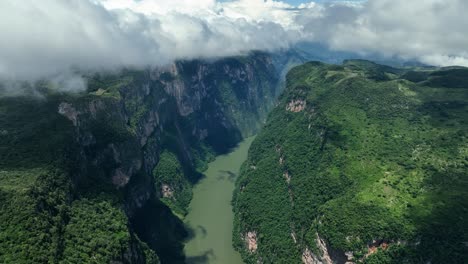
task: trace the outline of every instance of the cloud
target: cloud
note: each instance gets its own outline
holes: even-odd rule
[[[289,46],[296,33],[285,30],[281,24],[272,21],[252,19],[249,15],[228,17],[226,13],[241,12],[248,7],[247,1],[222,4],[209,0],[185,1],[157,0],[142,0],[137,2],[132,0],[45,0],[41,1],[29,0],[2,0],[0,4],[0,74],[2,78],[36,79],[73,68],[91,70],[110,69],[122,66],[131,66],[164,65],[176,59],[188,59],[202,57],[216,57],[240,54],[255,49],[271,51]],[[275,4],[270,8],[270,4],[257,0],[257,6],[264,6],[274,14]],[[287,18],[287,12],[277,8]]]
[[[468,35],[463,32],[468,26],[468,18],[465,14],[468,10],[468,2],[464,0],[415,0],[411,1],[401,0],[375,0],[366,3],[359,7],[328,7],[324,13],[325,19],[319,22],[327,21],[328,28],[325,32],[325,40],[329,46],[335,49],[359,52],[376,52],[389,56],[398,56],[404,58],[417,59],[423,62],[439,65],[447,65],[447,63],[456,63],[468,66],[467,52],[468,48]],[[310,21],[310,28],[316,21]],[[458,58],[456,59],[444,59],[440,58]],[[328,21],[334,17],[334,21]]]
[[[225,2],[218,2],[213,0],[58,0],[1,0],[0,8],[0,78],[33,80],[53,76],[71,69],[90,70],[110,70],[125,66],[139,67],[164,65],[178,59],[207,58],[237,55],[253,50],[273,51],[288,47],[302,41],[319,42],[335,50],[379,54],[417,60],[438,65],[458,64],[468,66],[468,36],[465,32],[468,27],[468,2],[464,0],[386,0],[318,2],[309,2],[296,7],[280,1],[265,0],[236,0]]]
[[[124,12],[111,12],[100,6],[85,0],[72,0],[68,1],[56,0],[49,0],[39,1],[29,0],[21,1],[8,0],[0,2],[0,36],[1,40],[0,47],[0,75],[12,78],[36,78],[51,74],[55,74],[73,67],[92,69],[122,65],[138,65],[148,62],[147,56],[161,56],[158,52],[158,44],[145,35],[149,28],[155,29],[159,26],[157,21],[150,21],[142,17],[133,23],[122,24],[123,19],[130,19]],[[139,16],[132,13],[131,16]]]

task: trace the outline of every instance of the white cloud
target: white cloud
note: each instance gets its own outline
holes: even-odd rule
[[[142,0],[137,2],[132,0],[39,0],[2,0],[0,4],[0,50],[0,76],[4,78],[35,79],[53,74],[73,67],[92,70],[115,68],[123,65],[130,66],[163,65],[176,59],[204,57],[215,57],[239,54],[253,49],[270,50],[288,47],[297,32],[289,32],[280,24],[271,20],[283,18],[288,19],[287,11],[281,9],[285,5],[275,2],[252,2],[255,6],[264,8],[262,12],[245,13],[245,17],[225,15],[236,12],[242,15],[249,6],[247,1],[221,4],[211,0],[181,1],[161,0]],[[265,12],[265,18],[258,17]],[[275,15],[268,19],[270,13]]]
[[[36,1],[32,0],[18,1],[11,1],[7,0],[0,2],[0,60],[4,69],[0,74],[4,76],[15,78],[29,77],[34,78],[58,72],[73,66],[90,69],[113,66],[124,64],[137,65],[147,62],[145,55],[158,55],[158,45],[143,34],[149,27],[155,28],[159,25],[154,21],[139,21],[126,27],[118,24],[121,17],[87,1],[78,0],[70,1],[52,0]],[[143,48],[146,52],[140,52]]]
[[[97,2],[102,4],[105,8],[110,9],[129,9],[135,12],[142,13],[147,15],[156,14],[161,15],[165,15],[172,12],[176,12],[184,14],[195,14],[200,11],[203,12],[215,8],[217,3],[215,0],[180,0],[174,1],[162,0],[142,0],[138,1],[132,0],[94,0]]]
[[[366,53],[373,52],[388,56],[396,56],[406,59],[415,59],[425,63],[446,66],[455,64],[467,66],[468,36],[464,32],[468,25],[468,17],[464,14],[468,13],[468,2],[464,0],[416,0],[412,1],[400,0],[372,0],[356,5],[351,4],[345,5],[330,5],[323,9],[321,18],[312,18],[306,14],[302,14],[298,19],[303,19],[300,23],[306,25],[304,31],[309,39],[326,43],[333,49]]]
[[[468,35],[465,30],[468,26],[468,0],[381,0],[308,3],[295,7],[280,1],[265,0],[237,0],[226,2],[218,2],[214,0],[79,0],[1,0],[0,8],[0,77],[12,79],[35,79],[56,74],[74,68],[89,70],[111,69],[123,66],[133,66],[162,65],[181,58],[216,57],[240,54],[252,50],[262,50],[273,51],[303,41],[319,42],[337,50],[374,53],[411,59],[417,59],[423,62],[442,65],[457,64],[468,66]]]

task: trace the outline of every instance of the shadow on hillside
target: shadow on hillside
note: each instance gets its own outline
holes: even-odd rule
[[[150,200],[141,208],[137,211],[131,220],[132,226],[140,239],[148,244],[150,248],[154,249],[159,257],[162,263],[184,263],[185,259],[183,250],[184,246],[183,242],[188,238],[189,232],[185,229],[184,224],[178,217],[174,215],[168,207],[158,200]]]
[[[415,219],[419,224],[419,229],[418,233],[421,235],[416,248],[418,255],[425,258],[424,261],[434,263],[447,263],[447,259],[452,263],[465,263],[468,258],[468,199],[468,181],[466,173],[461,169],[454,169],[444,172],[434,171],[426,182],[426,186],[432,190],[430,195],[425,202],[433,207],[430,213],[425,215],[414,212]]]
[[[44,99],[33,97],[19,96],[21,97],[12,97],[0,98],[0,167],[8,169],[31,168],[42,167],[58,160],[62,161],[67,148],[72,145],[73,133],[72,123],[58,113],[58,106],[60,98],[52,98]]]

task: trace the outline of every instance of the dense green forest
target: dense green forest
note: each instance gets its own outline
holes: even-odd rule
[[[139,258],[150,263],[158,263],[158,259],[154,252],[130,232],[125,213],[122,206],[122,197],[101,179],[96,178],[80,187],[73,185],[73,172],[76,168],[78,144],[74,139],[75,135],[72,123],[56,111],[61,100],[75,101],[79,105],[90,98],[74,98],[62,95],[50,94],[47,99],[34,97],[5,97],[0,99],[0,124],[2,128],[0,141],[0,263],[103,263],[118,259],[129,261]],[[117,138],[108,137],[116,142],[125,138],[112,132]],[[130,256],[132,251],[139,252],[140,256]]]
[[[233,241],[247,263],[315,263],[344,262],[348,261],[370,263],[465,263],[468,258],[468,142],[467,138],[468,118],[468,68],[427,68],[398,69],[358,60],[349,60],[340,65],[329,65],[313,61],[294,68],[287,74],[287,87],[278,105],[269,116],[266,125],[250,147],[248,160],[243,165],[234,196],[235,224]]]

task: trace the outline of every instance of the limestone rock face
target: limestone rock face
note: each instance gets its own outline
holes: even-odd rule
[[[78,116],[79,113],[77,111],[71,104],[63,102],[59,105],[59,109],[58,110],[59,114],[63,115],[72,122],[74,126],[77,126]]]
[[[256,252],[257,248],[258,248],[257,237],[257,233],[254,231],[250,231],[246,233],[245,240],[247,245],[247,249],[252,253]]]

